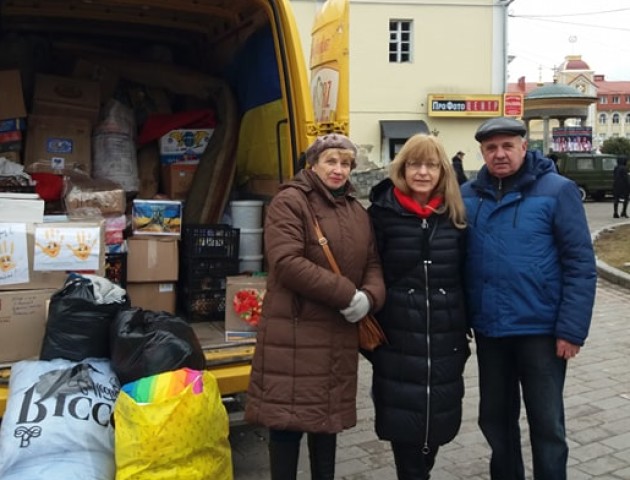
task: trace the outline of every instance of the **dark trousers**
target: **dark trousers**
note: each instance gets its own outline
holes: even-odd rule
[[[413,444],[392,442],[391,444],[394,457],[398,480],[428,480],[430,477],[430,472],[435,462],[437,451],[437,447],[425,452],[421,444]]]
[[[297,468],[299,456],[300,444],[303,432],[269,429],[269,451],[271,480],[295,480],[297,475]],[[307,438],[312,480],[334,480],[336,454],[336,434],[321,434],[307,433]]]
[[[533,458],[534,479],[539,480],[566,480],[566,470],[568,451],[565,435],[563,392],[566,369],[566,361],[555,355],[556,339],[550,336],[528,336],[491,338],[476,334],[480,395],[479,425],[492,450],[490,470],[492,480],[525,480],[521,446],[521,439],[519,423],[521,395],[521,389],[528,420]]]
[[[629,197],[629,196],[625,194],[623,195],[613,195],[613,203],[614,215],[617,216],[618,214],[618,206],[621,201],[622,204],[622,209],[621,213],[622,217],[627,215],[627,209]]]

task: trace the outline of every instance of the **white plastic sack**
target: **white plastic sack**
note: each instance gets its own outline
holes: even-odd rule
[[[107,359],[87,359],[81,362],[57,359],[49,361],[24,361],[16,363],[11,370],[10,393],[5,414],[0,429],[0,480],[115,480],[114,444],[114,432],[110,422],[116,398],[121,387]]]

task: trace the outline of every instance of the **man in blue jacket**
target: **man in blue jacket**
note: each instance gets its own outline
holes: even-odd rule
[[[476,132],[485,164],[474,181],[466,183],[462,190],[468,217],[466,280],[469,317],[476,338],[480,394],[479,425],[492,450],[490,469],[492,480],[525,480],[519,425],[521,390],[527,413],[533,457],[533,468],[535,480],[566,480],[568,448],[565,436],[563,393],[567,361],[577,355],[588,334],[596,288],[595,257],[584,210],[577,187],[573,182],[557,174],[552,161],[535,151],[527,151],[526,126],[518,120],[500,117],[485,121]]]

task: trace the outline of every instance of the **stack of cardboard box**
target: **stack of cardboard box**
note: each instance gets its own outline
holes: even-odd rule
[[[132,305],[148,310],[163,311],[176,314],[176,285],[179,269],[179,243],[181,224],[182,207],[181,202],[169,201],[133,200],[132,209],[132,236],[127,239],[127,280],[126,289]]]
[[[43,216],[43,201],[36,198],[16,198],[16,196],[2,198],[3,207],[0,211],[0,363],[12,362],[38,356],[42,343],[46,322],[46,305],[52,294],[62,287],[69,271],[103,274],[104,262],[104,230],[102,221],[64,222],[46,222]],[[22,209],[22,218],[16,219],[10,215],[17,207],[11,206],[11,202],[16,202],[23,206],[25,202],[33,202],[33,207]]]
[[[88,80],[42,74],[35,76],[35,91],[33,97],[32,113],[28,118],[27,142],[24,162],[26,169],[56,173],[77,169],[81,170],[87,174],[91,175],[91,143],[92,127],[98,118],[100,106],[100,92],[98,83]]]
[[[0,71],[0,156],[4,157],[16,163],[21,163],[21,153],[23,149],[23,132],[26,124],[25,121],[27,114],[24,102],[20,72],[17,70],[8,70],[6,71]]]

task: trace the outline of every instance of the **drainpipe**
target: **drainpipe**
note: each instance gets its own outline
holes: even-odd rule
[[[503,7],[502,24],[503,46],[503,50],[502,54],[503,58],[503,81],[502,92],[507,92],[508,80],[507,82],[508,58],[508,7],[516,0],[499,0],[499,5]]]

